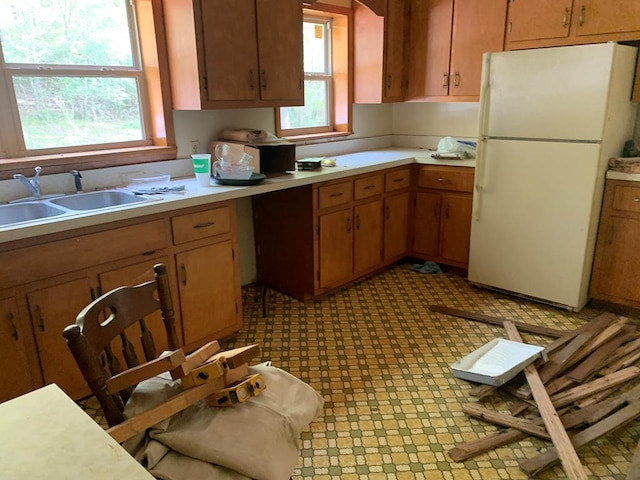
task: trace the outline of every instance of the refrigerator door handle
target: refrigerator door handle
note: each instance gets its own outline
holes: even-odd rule
[[[478,140],[476,156],[475,185],[474,200],[474,206],[473,217],[477,222],[480,218],[480,214],[482,202],[482,191],[486,185],[485,172],[485,165],[486,161],[484,154],[486,140],[491,90],[490,79],[491,53],[488,52],[483,55],[483,63],[481,85],[479,120],[479,130],[480,136]]]
[[[477,144],[475,173],[474,178],[475,182],[474,189],[475,189],[474,196],[474,201],[473,218],[475,221],[479,221],[482,204],[482,194],[486,184],[485,173],[485,167],[486,161],[484,152],[485,150],[486,137],[480,137]]]

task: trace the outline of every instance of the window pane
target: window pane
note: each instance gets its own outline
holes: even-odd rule
[[[126,66],[133,66],[126,4],[126,0],[0,0],[0,34],[5,62],[10,63],[72,65]]]
[[[133,78],[53,77],[18,76],[13,79],[25,142],[27,149],[34,149],[121,142],[142,140],[143,136],[137,81]]]
[[[318,22],[304,21],[303,26],[304,62],[304,69],[305,73],[324,73],[328,74],[327,59],[327,31],[325,22]]]
[[[281,108],[281,129],[291,129],[317,127],[325,126],[329,125],[328,112],[327,84],[325,81],[309,80],[305,80],[305,106]]]

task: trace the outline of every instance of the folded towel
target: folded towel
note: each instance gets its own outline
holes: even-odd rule
[[[437,263],[431,261],[427,261],[422,264],[415,264],[411,265],[410,269],[417,272],[421,273],[434,274],[438,274],[443,273],[441,269]]]

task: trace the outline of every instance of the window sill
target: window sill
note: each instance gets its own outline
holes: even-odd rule
[[[327,132],[329,133],[306,134],[302,135],[288,136],[283,136],[286,140],[302,145],[307,145],[323,143],[339,140],[345,137],[353,135],[353,132]]]
[[[0,180],[12,178],[13,173],[22,173],[31,175],[34,166],[43,166],[43,173],[62,173],[72,169],[94,169],[175,159],[177,154],[177,146],[150,146],[99,151],[91,151],[33,156],[17,158],[10,158],[0,159]]]

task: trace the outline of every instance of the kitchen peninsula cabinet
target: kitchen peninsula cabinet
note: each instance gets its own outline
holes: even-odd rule
[[[607,301],[622,305],[640,308],[640,283],[636,280],[640,274],[640,252],[638,248],[638,240],[640,236],[640,183],[621,180],[607,180],[605,190],[602,213],[599,227],[590,288],[590,296],[595,299]]]
[[[39,369],[33,369],[37,362],[37,357],[30,338],[31,327],[28,321],[22,313],[16,296],[0,299],[0,346],[0,361],[3,367],[0,371],[0,403],[28,392],[40,386],[41,382]]]
[[[627,41],[640,39],[640,25],[637,20],[640,16],[640,1],[636,0],[539,0],[533,1],[509,0],[508,15],[505,43],[506,50],[615,41]]]
[[[402,258],[406,253],[407,217],[410,182],[410,167],[398,167],[393,169],[260,195],[253,197],[254,226],[258,282],[300,300],[305,301],[339,287],[353,280]],[[402,227],[405,231],[391,231]]]
[[[404,73],[407,14],[407,0],[386,0],[380,4],[378,10],[384,11],[385,15],[379,15],[357,1],[353,2],[354,18],[354,103],[373,103],[396,102],[403,100],[405,79]]]
[[[6,370],[22,371],[20,379],[14,374],[0,374],[0,395],[7,399],[44,384],[57,383],[71,398],[78,399],[90,393],[62,336],[63,329],[74,321],[81,309],[102,293],[122,285],[134,285],[153,279],[153,264],[165,263],[168,267],[179,339],[188,352],[209,341],[230,335],[241,327],[241,295],[235,223],[235,204],[230,201],[147,216],[0,245],[0,262],[3,266],[0,282],[0,296],[5,316],[5,304],[11,318],[0,318],[0,340],[3,351],[16,353],[5,361]],[[159,350],[165,349],[167,344],[160,314],[145,319]]]
[[[267,107],[303,105],[304,101],[303,78],[302,3],[298,0],[172,0],[163,3],[174,109],[193,109]]]
[[[472,2],[457,0],[409,0],[411,9],[407,92],[405,96],[405,100],[477,101],[479,97],[483,53],[489,51],[502,51],[507,6],[503,0],[479,0]]]
[[[410,253],[415,257],[461,268],[468,268],[472,204],[472,197],[474,169],[467,167],[439,166],[431,165],[429,166],[415,166],[416,183],[417,187],[414,200],[411,233]]]

